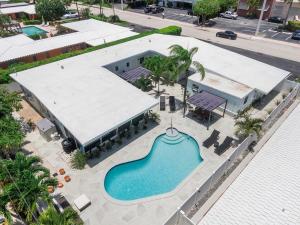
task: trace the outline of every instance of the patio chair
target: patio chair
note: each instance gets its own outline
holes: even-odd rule
[[[217,146],[215,150],[215,153],[219,155],[219,156],[225,152],[231,145],[231,144],[234,139],[232,138],[227,136],[221,145]]]
[[[160,96],[160,111],[165,111],[165,96]]]
[[[210,136],[211,137],[209,137],[203,142],[203,146],[207,148],[208,148],[214,144],[217,140],[220,133],[219,131],[215,130],[213,130],[213,131]]]
[[[174,96],[170,96],[169,99],[169,101],[170,111],[173,112],[176,110],[175,97]]]

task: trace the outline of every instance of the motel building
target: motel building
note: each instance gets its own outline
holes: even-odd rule
[[[136,88],[127,77],[131,74],[143,73],[142,65],[145,58],[157,54],[168,56],[170,45],[179,44],[185,48],[199,47],[199,51],[194,56],[193,60],[198,61],[205,66],[206,76],[204,80],[200,80],[200,75],[191,68],[191,75],[188,80],[188,98],[205,92],[222,100],[227,104],[219,105],[216,110],[224,111],[229,115],[234,115],[248,106],[256,100],[268,94],[273,90],[279,90],[283,88],[287,88],[290,83],[286,79],[291,73],[274,67],[190,37],[173,36],[156,34],[145,37],[52,63],[16,73],[11,75],[12,79],[19,83],[27,100],[34,108],[55,125],[63,138],[69,137],[73,139],[81,150],[88,150],[104,142],[113,138],[119,133],[142,121],[149,111],[158,104],[158,100],[152,96]]]

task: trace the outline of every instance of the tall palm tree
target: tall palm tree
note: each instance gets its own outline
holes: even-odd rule
[[[113,14],[114,19],[116,15],[115,13],[114,0],[111,0],[111,3]]]
[[[235,125],[237,128],[235,134],[236,132],[236,135],[242,138],[246,138],[248,136],[253,133],[256,133],[258,137],[262,128],[263,119],[254,118],[250,118],[252,117],[248,114],[244,114],[241,119],[236,121],[235,124]]]
[[[183,73],[185,74],[184,79],[184,91],[183,102],[184,110],[183,114],[185,117],[186,107],[187,85],[189,73],[189,68],[190,68],[192,64],[198,73],[199,71],[202,81],[205,77],[205,71],[204,67],[201,63],[197,61],[193,61],[193,56],[198,52],[198,48],[196,47],[190,49],[186,49],[179,45],[173,45],[169,47],[170,51],[170,56],[174,62],[177,66],[177,75],[179,76]]]
[[[84,224],[78,220],[78,216],[76,212],[70,207],[66,208],[63,213],[58,213],[56,209],[53,207],[49,207],[46,211],[41,214],[36,223],[32,224],[35,225],[79,225]]]
[[[31,156],[26,157],[23,153],[17,153],[15,160],[0,160],[0,180],[2,187],[2,191],[0,194],[0,210],[5,210],[6,205],[10,204],[14,211],[21,215],[23,217],[29,222],[33,220],[33,212],[35,211],[37,202],[42,199],[48,201],[50,200],[48,189],[49,185],[53,186],[57,186],[57,180],[50,177],[50,172],[40,164],[41,160],[37,157]],[[7,210],[5,213],[8,214]]]
[[[288,19],[290,11],[291,7],[292,9],[293,0],[284,0],[284,3],[288,4],[288,9],[284,23],[287,24],[288,23]]]

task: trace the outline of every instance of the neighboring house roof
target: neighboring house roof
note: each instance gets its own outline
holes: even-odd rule
[[[18,44],[12,44],[9,51],[1,51],[3,50],[0,46],[0,62],[3,62],[43,52],[49,51],[53,49],[58,49],[63,47],[77,44],[82,43],[86,43],[90,45],[94,46],[109,42],[136,35],[137,33],[134,32],[129,28],[119,26],[91,19],[83,21],[73,22],[69,24],[63,25],[67,27],[72,25],[77,27],[76,23],[80,23],[82,27],[86,23],[93,23],[93,27],[88,27],[91,29],[85,29],[81,31],[72,33],[43,39],[34,41],[26,44],[22,43]],[[4,40],[7,38],[4,38],[0,40]]]
[[[300,177],[300,140],[299,136],[300,132],[300,104],[284,122],[245,169],[220,198],[199,223],[199,225],[230,225],[235,224],[284,225],[288,224],[293,225],[300,224],[300,206],[299,202],[300,196],[300,187],[299,183]]]
[[[238,83],[248,91],[248,87],[257,89],[267,93],[270,91],[290,73],[282,70],[218,47],[196,39],[187,37],[154,34],[148,36],[81,55],[13,74],[12,78],[30,90],[55,116],[65,127],[83,143],[85,143],[92,138],[105,132],[109,129],[118,125],[126,118],[131,118],[139,112],[157,103],[152,98],[137,89],[107,69],[106,66],[146,52],[155,52],[165,55],[169,55],[169,47],[173,44],[178,44],[186,48],[198,47],[199,51],[195,54],[193,59],[202,63],[207,71],[212,71],[220,77],[220,80],[227,79],[229,83]]]
[[[4,14],[8,14],[19,13],[23,12],[31,15],[36,14],[35,7],[35,5],[32,4],[28,5],[23,5],[17,6],[7,7],[7,4],[5,8],[0,8],[0,13]]]

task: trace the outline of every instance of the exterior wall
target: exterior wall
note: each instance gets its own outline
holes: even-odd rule
[[[237,14],[240,16],[247,16],[249,12],[250,13],[251,13],[251,9],[250,11],[249,7],[247,3],[247,0],[240,0],[238,6]],[[273,4],[275,0],[267,0],[266,5],[267,10],[264,12],[263,17],[264,20],[270,17],[272,9]],[[262,10],[255,10],[254,12],[257,18],[259,18],[261,11]],[[262,8],[262,5],[261,6]]]
[[[12,64],[21,62],[28,63],[36,61],[40,61],[45,59],[60,55],[61,54],[78,50],[84,49],[88,47],[89,46],[85,43],[79,43],[79,44],[68,46],[58,49],[53,49],[46,52],[43,52],[32,55],[26,56],[21,58],[8,61],[0,63],[0,68],[6,68],[10,65]]]
[[[231,114],[235,114],[239,111],[240,111],[244,109],[248,106],[258,97],[258,93],[254,90],[248,94],[248,95],[243,98],[238,98],[227,93],[222,92],[218,90],[207,86],[200,83],[189,80],[188,79],[188,84],[187,89],[189,97],[190,96],[197,92],[193,91],[193,87],[198,87],[198,92],[202,91],[206,91],[221,97],[227,100],[227,110],[226,108],[227,113]],[[219,108],[224,109],[224,105]],[[248,98],[247,100],[246,102],[246,98]]]

